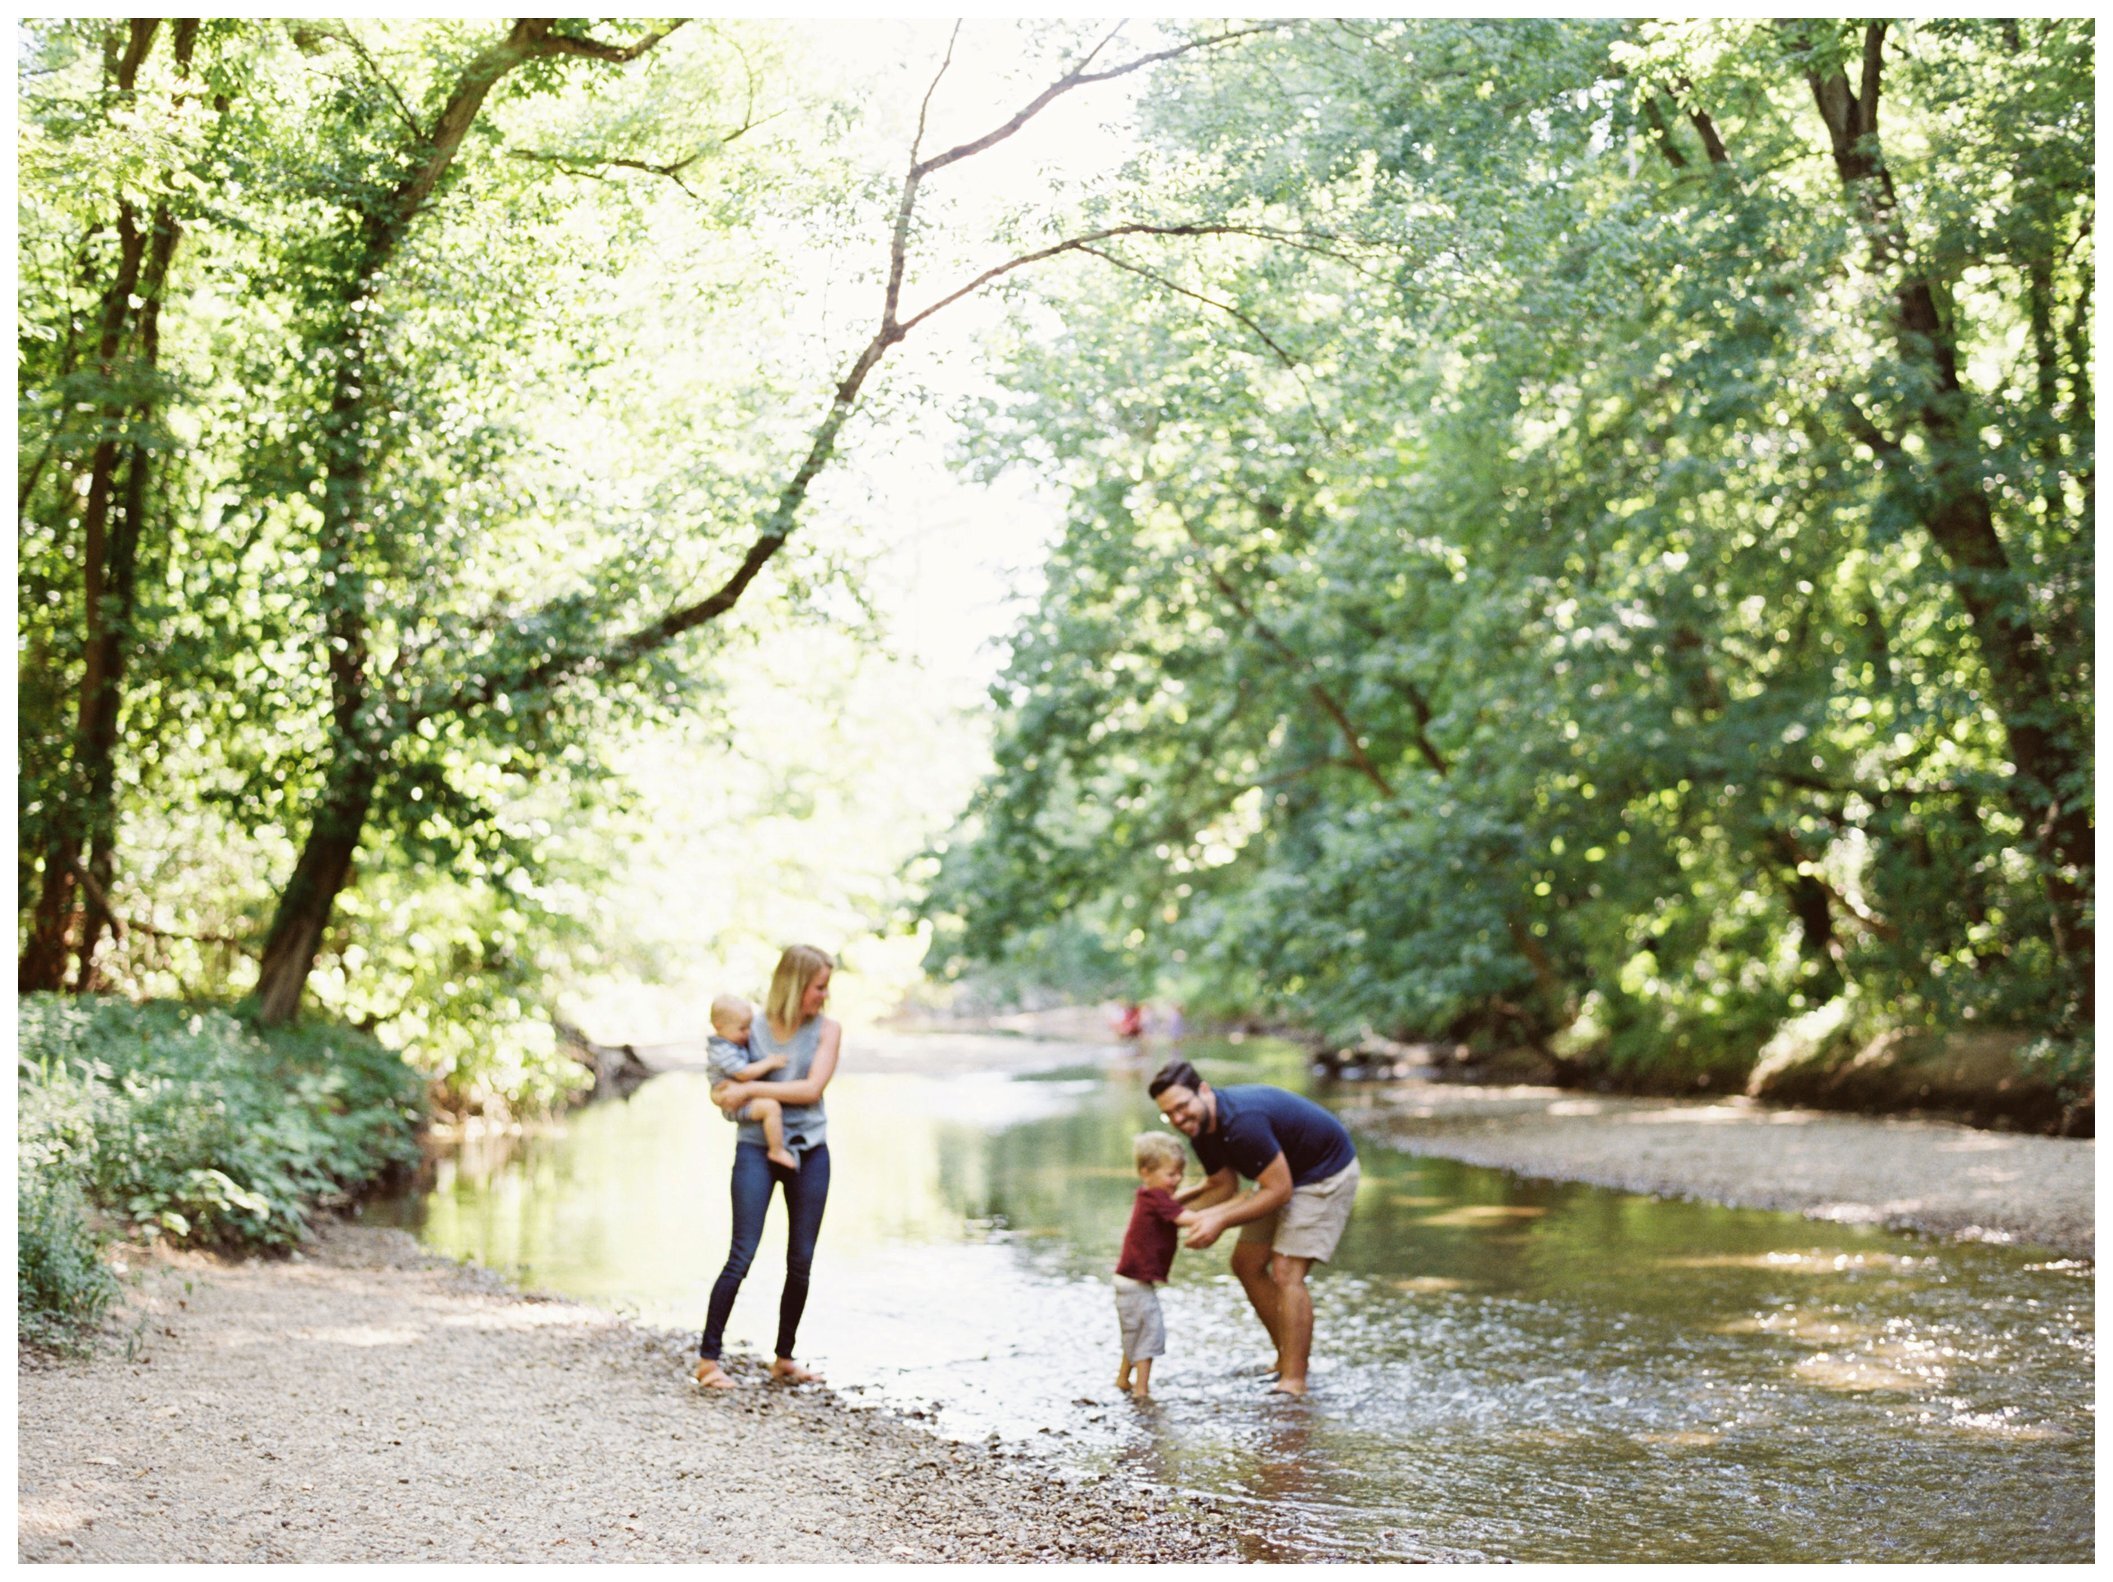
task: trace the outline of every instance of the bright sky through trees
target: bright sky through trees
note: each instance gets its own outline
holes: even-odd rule
[[[899,868],[941,836],[988,762],[985,693],[1003,661],[1002,636],[1040,589],[1040,560],[1060,524],[1060,502],[1022,470],[979,485],[952,466],[955,406],[996,394],[985,351],[1012,309],[985,293],[937,315],[900,348],[893,378],[921,392],[919,405],[863,426],[815,493],[812,538],[859,543],[870,556],[861,573],[882,643],[874,649],[830,642],[822,666],[847,707],[813,699],[816,672],[776,651],[737,683],[729,714],[735,733],[754,739],[787,717],[803,722],[786,749],[812,779],[839,787],[804,818],[771,806],[710,731],[640,743],[630,757],[641,825],[654,832],[612,894],[605,926],[641,937],[642,953],[580,985],[569,1005],[597,1037],[648,1042],[694,1035],[696,1007],[716,988],[754,989],[783,941],[804,937],[848,955],[838,1007],[856,1017],[882,1013],[919,979],[927,932],[888,931]],[[1133,150],[1134,78],[1059,99],[1018,138],[950,168],[934,183],[941,224],[906,293],[914,302],[942,293],[1004,253],[991,240],[1009,211],[1109,177]],[[898,176],[922,97],[947,49],[953,22],[858,20],[803,27],[802,49],[868,111],[863,151],[875,178]],[[966,22],[932,104],[928,148],[982,134],[1028,102],[1060,69],[1021,23]],[[875,308],[872,289],[836,277],[881,239],[855,235],[845,248],[806,255],[804,332],[846,345],[863,333]],[[1143,50],[1158,36],[1149,24],[1132,24],[1123,38]],[[1054,262],[1059,272],[1099,268],[1091,259]]]

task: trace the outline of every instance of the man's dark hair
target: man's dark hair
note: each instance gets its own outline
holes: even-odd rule
[[[1148,1084],[1148,1096],[1156,1099],[1165,1089],[1180,1085],[1193,1093],[1201,1093],[1204,1081],[1190,1062],[1177,1058],[1163,1065]]]

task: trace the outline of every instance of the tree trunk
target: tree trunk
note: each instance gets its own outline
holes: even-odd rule
[[[106,399],[98,414],[103,433],[92,455],[82,521],[83,607],[86,637],[72,758],[53,809],[51,827],[43,853],[41,884],[25,948],[17,964],[20,992],[56,991],[64,987],[68,952],[67,933],[74,911],[83,850],[98,824],[97,784],[108,784],[108,757],[114,738],[115,681],[111,669],[120,639],[114,628],[110,528],[112,507],[120,466],[138,448],[120,438],[129,413],[124,405]],[[115,381],[148,248],[130,200],[120,197],[118,208],[119,255],[115,273],[103,297],[97,360],[104,381]],[[132,20],[121,52],[115,31],[106,42],[116,92],[129,99],[159,23],[155,19]]]
[[[375,777],[372,767],[357,762],[326,790],[292,874],[283,890],[267,937],[255,996],[259,1021],[266,1026],[282,1025],[294,1020],[337,899],[351,881],[354,861],[374,795]]]
[[[2040,429],[2034,448],[2042,469],[2040,492],[2043,516],[2051,527],[2065,515],[2060,481],[2064,464],[2060,429],[2059,348],[2054,322],[2055,277],[2052,255],[2043,252],[2030,259],[2026,267],[2029,325],[2033,349],[2037,408],[2035,417]]]
[[[1862,208],[1875,266],[1902,272],[1895,290],[1896,332],[1903,353],[1929,370],[1929,392],[1915,416],[1929,443],[1933,503],[1923,519],[1973,627],[2016,770],[2008,791],[2044,861],[2054,943],[2068,970],[2084,1022],[2091,1016],[2093,940],[2089,923],[2094,859],[2091,821],[2083,802],[2091,778],[2060,724],[2076,714],[2062,699],[1996,527],[1981,480],[1983,461],[1971,394],[1960,383],[1954,336],[1942,319],[1931,279],[1909,264],[1893,186],[1879,143],[1877,112],[1882,82],[1884,23],[1866,28],[1860,91],[1851,87],[1843,69],[1808,74],[1808,83],[1828,130],[1842,187]]]
[[[269,1027],[293,1021],[337,899],[351,880],[355,855],[394,736],[407,727],[402,712],[377,706],[366,644],[369,588],[357,547],[368,531],[369,434],[377,392],[368,362],[365,324],[375,316],[357,311],[379,290],[381,276],[455,161],[490,92],[506,75],[532,59],[559,54],[586,54],[608,60],[634,59],[665,35],[659,32],[624,50],[554,33],[552,19],[523,19],[464,68],[402,181],[360,211],[360,258],[348,277],[338,283],[336,370],[328,408],[318,426],[324,476],[319,564],[329,590],[324,619],[335,727],[323,794],[293,873],[282,891],[264,949],[256,998],[260,1022]]]
[[[141,529],[148,505],[150,462],[147,452],[135,446],[129,458],[124,507],[111,538],[107,601],[113,607],[102,637],[103,695],[95,711],[92,733],[84,740],[86,788],[85,822],[89,841],[88,872],[94,883],[86,888],[82,936],[77,947],[76,992],[89,992],[95,985],[95,957],[103,932],[114,924],[109,897],[114,880],[117,825],[115,775],[126,658],[136,606],[137,556]]]
[[[127,444],[127,475],[122,508],[109,539],[105,602],[108,608],[99,638],[100,653],[90,666],[101,671],[102,695],[94,713],[93,731],[85,737],[86,826],[90,844],[89,872],[95,882],[89,888],[75,989],[85,993],[94,986],[96,953],[102,932],[115,924],[108,902],[114,880],[117,825],[115,767],[126,664],[133,637],[139,550],[152,497],[153,454],[145,440],[157,404],[150,386],[133,408]],[[180,228],[165,199],[156,206],[142,279],[135,370],[150,377],[158,370],[160,314]],[[188,69],[198,26],[196,19],[184,19],[174,29],[174,55],[180,72]]]

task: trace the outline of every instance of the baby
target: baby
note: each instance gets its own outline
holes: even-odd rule
[[[1167,1132],[1147,1132],[1134,1138],[1133,1157],[1140,1181],[1113,1279],[1123,1352],[1116,1385],[1139,1401],[1149,1401],[1149,1380],[1154,1359],[1164,1354],[1165,1334],[1157,1288],[1168,1276],[1177,1245],[1177,1228],[1193,1224],[1197,1217],[1173,1197],[1184,1176],[1186,1156],[1182,1141]]]
[[[723,994],[712,1001],[709,1015],[714,1034],[707,1041],[707,1059],[712,1076],[711,1097],[732,1122],[746,1121],[760,1125],[766,1141],[766,1156],[772,1163],[793,1171],[799,1168],[798,1158],[785,1147],[781,1104],[776,1099],[752,1096],[743,1106],[729,1107],[724,1097],[732,1083],[762,1079],[787,1064],[782,1052],[757,1061],[750,1058],[749,1042],[754,1010],[746,999]]]

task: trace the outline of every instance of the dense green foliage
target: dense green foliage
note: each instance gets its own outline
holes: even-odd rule
[[[23,79],[21,873],[25,989],[100,985],[220,999],[252,991],[275,938],[328,1011],[361,1019],[405,1047],[465,1106],[561,1082],[562,1066],[525,1057],[550,1039],[525,990],[566,951],[565,919],[546,905],[553,828],[594,801],[598,740],[680,702],[693,678],[651,656],[600,683],[482,696],[473,708],[433,701],[637,620],[714,549],[654,498],[733,489],[703,476],[694,435],[669,435],[659,403],[604,400],[610,363],[653,367],[644,345],[706,328],[736,293],[706,282],[672,306],[652,288],[610,291],[647,245],[667,182],[614,185],[505,153],[493,120],[502,116],[512,148],[593,152],[593,139],[639,101],[566,102],[591,58],[528,55],[466,132],[450,120],[505,27],[470,22],[373,27],[216,21],[186,35],[183,24],[47,23],[31,29]],[[649,133],[698,137],[740,87],[702,58],[680,62],[681,91],[635,81],[667,106]],[[167,239],[156,281],[132,266],[135,234]],[[364,883],[350,917],[330,915],[357,855]],[[685,244],[727,217],[716,201],[678,231]],[[319,847],[338,863],[328,883],[309,882]]]
[[[1069,217],[1061,204],[976,203],[965,166],[1024,125],[965,81],[979,48],[930,29],[903,61],[858,60],[832,31],[746,21],[53,19],[26,24],[18,56],[21,173],[19,986],[250,1001],[271,1026],[313,1003],[400,1046],[458,1109],[531,1108],[565,1085],[551,1054],[550,1003],[581,967],[640,953],[621,930],[639,908],[605,894],[642,819],[620,769],[684,727],[742,775],[726,699],[760,649],[870,632],[867,505],[827,481],[906,400],[880,366],[924,322],[1037,258]],[[1014,79],[1091,59],[1098,80],[1133,70],[1066,23],[1003,33]],[[904,844],[847,837],[866,855]]]
[[[1737,1082],[1775,1029],[1828,1007],[1854,1027],[1982,1025],[2040,1030],[2088,1067],[2091,957],[2093,34],[2089,22],[1931,23],[1313,22],[1160,84],[1134,183],[1157,192],[1170,220],[1222,212],[1242,227],[1173,261],[1111,247],[1113,268],[1059,304],[1065,332],[1016,338],[1008,397],[982,414],[984,463],[1045,467],[1069,487],[1070,524],[1000,682],[997,768],[937,866],[929,912],[949,930],[934,958],[947,971],[1079,952],[1081,926],[1124,963],[1132,991],[1277,1014],[1322,1033],[1524,1039],[1596,1071],[1660,1082]]]
[[[21,987],[256,999],[267,1022],[286,1022],[305,996],[403,1046],[458,1108],[535,1108],[566,1086],[569,1064],[551,1055],[546,983],[592,945],[576,895],[611,860],[611,753],[678,713],[710,713],[714,652],[771,631],[834,579],[825,556],[787,554],[794,594],[772,589],[735,640],[706,644],[670,617],[752,572],[757,523],[779,510],[840,349],[804,332],[787,293],[806,225],[856,221],[861,193],[825,142],[750,132],[796,107],[829,120],[827,95],[799,88],[767,29],[579,22],[80,22],[31,24],[21,79]]]
[[[267,1026],[312,1003],[402,1049],[457,1109],[548,1104],[570,1079],[550,1047],[550,988],[585,964],[682,950],[680,925],[623,937],[627,753],[729,728],[738,672],[873,618],[860,509],[823,480],[914,393],[878,374],[893,349],[953,302],[1008,293],[1017,310],[991,348],[1005,391],[972,414],[974,467],[1028,469],[1064,492],[1069,523],[1000,686],[996,771],[924,878],[943,971],[1181,996],[1319,1029],[1523,1040],[1600,1070],[1728,1082],[1778,1030],[1824,1014],[1830,1037],[1968,1024],[2042,1034],[2042,1064],[2088,1074],[2092,944],[2093,30],[2086,21],[1309,21],[1098,32],[1066,22],[1019,26],[974,92],[960,35],[866,94],[817,72],[822,33],[755,20],[34,21],[20,46],[19,986],[250,1002]],[[1074,88],[1121,80],[1144,93],[1135,158],[1079,194],[1060,181],[975,197],[963,171]],[[801,773],[773,765],[727,817],[777,819]],[[793,844],[881,849],[840,827]]]
[[[325,1025],[262,1032],[232,1014],[177,1005],[30,995],[18,1006],[18,1303],[23,1336],[54,1345],[93,1322],[115,1292],[96,1250],[106,1232],[230,1250],[287,1247],[306,1235],[312,1211],[417,1158],[416,1130],[423,1114],[422,1084],[397,1054],[355,1030]]]

